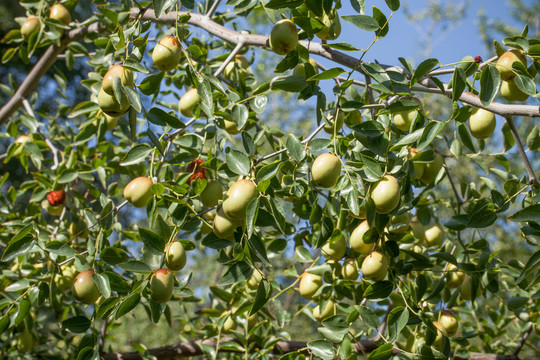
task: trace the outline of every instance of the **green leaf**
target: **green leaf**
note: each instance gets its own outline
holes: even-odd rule
[[[395,346],[391,343],[387,343],[382,345],[370,353],[368,357],[368,360],[385,360],[389,359],[392,355],[393,346]]]
[[[6,315],[1,318],[0,319],[0,334],[2,334],[9,328],[10,324],[10,319],[9,315]]]
[[[119,318],[128,313],[132,310],[139,304],[141,297],[142,296],[138,293],[133,293],[123,300],[115,315],[115,320],[119,319]]]
[[[73,333],[82,333],[89,329],[91,324],[91,322],[87,317],[83,316],[77,316],[70,318],[62,322],[62,328],[69,331]]]
[[[150,230],[145,228],[139,227],[139,234],[144,244],[148,249],[153,250],[157,254],[163,254],[165,247],[166,242],[162,237]]]
[[[357,48],[350,44],[341,42],[339,42],[337,43],[325,44],[325,47],[333,48],[338,50],[345,51],[358,51],[362,49]]]
[[[213,117],[214,113],[214,105],[211,86],[209,81],[206,79],[200,83],[197,89],[197,92],[202,100],[199,104],[204,113],[209,117]]]
[[[306,154],[305,146],[292,134],[289,134],[287,138],[286,145],[287,148],[291,156],[298,162],[302,161],[305,158]]]
[[[537,125],[534,125],[533,129],[532,130],[527,137],[526,141],[527,145],[530,150],[538,150],[540,147],[540,133],[539,129]]]
[[[270,9],[274,9],[274,10],[287,8],[294,9],[304,3],[303,2],[302,0],[272,0],[267,3],[264,7]]]
[[[128,69],[138,72],[143,73],[149,73],[149,72],[141,63],[141,62],[134,59],[129,58],[124,62],[123,66]]]
[[[32,234],[28,234],[20,238],[17,235],[14,237],[15,241],[11,240],[8,245],[2,257],[2,261],[10,261],[18,256],[26,254],[32,247],[34,243],[34,238]]]
[[[178,129],[185,128],[185,124],[176,117],[158,108],[151,108],[147,115],[147,119],[151,122],[157,125],[162,126],[168,125],[173,128]]]
[[[393,92],[393,88],[390,77],[386,71],[378,64],[365,62],[361,66],[362,70],[366,73],[385,88],[387,92]]]
[[[321,322],[324,327],[319,327],[318,330],[325,338],[335,343],[340,343],[345,337],[349,331],[349,327],[347,322],[344,316],[333,316]]]
[[[481,72],[480,83],[481,88],[480,92],[479,97],[481,101],[484,106],[488,106],[493,100],[497,94],[499,90],[501,84],[501,80],[499,71],[493,66],[485,66]]]
[[[31,306],[31,302],[27,299],[23,298],[19,304],[18,306],[18,310],[17,315],[14,321],[14,325],[18,325],[20,322],[24,320],[29,311]]]
[[[411,86],[418,82],[418,81],[428,73],[436,66],[440,63],[439,62],[438,60],[434,58],[430,58],[425,60],[421,63],[419,65],[415,71],[411,79]]]
[[[341,17],[345,21],[352,24],[357,27],[363,30],[368,31],[376,31],[380,29],[379,23],[372,17],[365,15],[346,15]]]
[[[393,284],[389,281],[378,281],[368,286],[364,293],[364,296],[369,299],[381,299],[386,298],[390,295],[394,288]]]
[[[279,161],[263,166],[257,171],[257,175],[256,177],[257,183],[273,178],[279,171],[282,166],[283,166],[283,162]]]
[[[509,220],[519,222],[530,222],[528,221],[540,222],[540,204],[534,204],[520,210],[515,213],[508,218]]]
[[[378,7],[373,6],[373,17],[377,22],[380,28],[380,29],[375,32],[376,36],[380,39],[386,36],[388,32],[389,28],[388,20],[383,12],[377,8]]]
[[[314,356],[318,357],[324,360],[332,360],[334,357],[334,351],[332,343],[328,341],[324,340],[314,340],[316,341],[311,341],[306,344]]]
[[[466,77],[465,73],[462,68],[456,67],[452,79],[452,100],[453,102],[458,101],[466,86]]]
[[[253,305],[250,311],[249,315],[252,315],[258,312],[268,301],[271,295],[272,291],[270,284],[266,279],[262,279],[258,286],[257,291]]]
[[[387,5],[391,11],[397,11],[399,9],[400,5],[400,1],[398,0],[385,0],[385,1]]]
[[[138,144],[132,147],[128,152],[122,159],[119,166],[127,166],[137,164],[145,160],[152,150],[152,148],[147,144]]]
[[[337,67],[336,68],[332,68],[324,71],[307,79],[307,81],[316,81],[323,80],[332,79],[346,72],[344,69]]]
[[[516,281],[516,283],[520,288],[525,290],[537,284],[540,279],[540,251],[537,251],[530,257],[522,271],[519,277]]]
[[[259,198],[256,198],[251,201],[248,205],[246,213],[246,222],[247,238],[250,239],[252,234],[255,227],[256,222],[259,208]]]
[[[219,281],[219,285],[231,285],[247,279],[251,276],[252,270],[251,266],[247,262],[239,261],[230,266],[227,271]]]
[[[58,183],[62,184],[69,183],[77,179],[78,175],[77,171],[76,171],[73,169],[65,169],[67,170],[63,171],[58,179]]]
[[[429,145],[435,138],[444,128],[447,123],[446,121],[432,121],[425,127],[417,147],[417,150],[420,151]]]
[[[167,0],[153,0],[153,8],[156,18],[160,18],[163,13],[163,11],[164,7],[167,2]]]
[[[100,292],[105,299],[110,297],[111,293],[111,290],[109,280],[107,276],[102,274],[94,273],[92,277],[98,288]]]
[[[387,320],[388,328],[388,337],[387,341],[392,342],[396,340],[400,333],[402,329],[406,326],[409,319],[409,313],[407,309],[402,307],[397,307],[392,309],[388,316]]]
[[[100,254],[100,259],[111,265],[116,265],[124,262],[128,260],[129,256],[127,252],[123,249],[117,247],[113,247],[109,246],[103,249]]]
[[[248,175],[251,169],[250,164],[250,159],[243,153],[239,151],[229,148],[229,150],[226,154],[226,159],[227,165],[232,172],[239,175]]]
[[[68,118],[73,118],[93,112],[99,110],[100,108],[98,104],[94,102],[88,101],[80,103],[72,110],[72,111],[68,116]]]
[[[152,270],[148,265],[143,262],[135,260],[125,262],[119,264],[119,267],[129,272],[140,273],[148,273],[152,272]]]
[[[270,86],[273,91],[280,90],[291,92],[300,92],[306,85],[306,80],[304,76],[299,76],[293,75],[289,76],[281,75],[272,79]]]
[[[136,90],[130,87],[123,87],[125,93],[127,97],[128,101],[134,110],[138,113],[140,113],[142,109],[142,104],[139,95]]]
[[[535,95],[536,93],[536,86],[534,80],[530,77],[525,75],[519,74],[513,79],[513,80],[516,86],[523,92],[529,95]]]
[[[515,144],[515,140],[512,134],[509,126],[507,122],[504,122],[503,127],[502,125],[503,141],[503,147],[505,152],[512,148]]]
[[[164,76],[164,72],[159,72],[158,74],[150,75],[146,76],[143,80],[138,86],[139,90],[145,95],[150,95],[159,93],[160,87],[161,82]]]

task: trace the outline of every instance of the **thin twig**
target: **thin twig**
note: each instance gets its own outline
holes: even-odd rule
[[[207,13],[206,12],[205,17],[209,18],[213,17],[213,16],[219,5],[221,1],[222,0],[215,0],[211,6],[211,7]]]
[[[505,117],[506,121],[509,126],[512,135],[514,139],[520,155],[524,163],[529,179],[529,185],[535,185],[540,186],[540,182],[534,173],[530,163],[516,129],[515,125],[511,116]]]
[[[456,198],[458,205],[459,206],[461,206],[463,204],[463,200],[461,195],[458,192],[450,172],[445,160],[443,156],[443,163],[446,174]]]
[[[218,77],[228,64],[243,47],[245,42],[241,41],[235,46],[235,47],[229,55],[216,71],[214,72],[214,76]]]
[[[522,338],[520,342],[516,348],[513,354],[514,355],[517,357],[519,353],[525,344],[533,329],[533,326],[532,323],[523,335]]]

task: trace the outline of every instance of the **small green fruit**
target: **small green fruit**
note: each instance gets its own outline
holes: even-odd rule
[[[339,176],[341,172],[341,161],[335,154],[325,153],[318,156],[315,160],[312,166],[311,171],[314,183],[318,186],[325,188],[329,188],[333,187],[336,183]]]
[[[378,213],[385,214],[389,213],[397,207],[399,203],[400,199],[400,191],[399,184],[396,178],[390,175],[385,175],[378,181],[374,184],[371,193],[371,197],[375,204],[376,210]]]
[[[372,249],[374,244],[368,244],[363,241],[363,236],[370,228],[368,223],[366,219],[356,227],[351,234],[350,239],[350,244],[352,249],[357,252],[361,254],[366,255],[370,253]]]
[[[330,259],[339,259],[343,258],[346,252],[347,244],[346,240],[344,236],[340,235],[340,236],[331,238],[322,246],[321,251],[322,255]]]
[[[115,129],[117,127],[118,123],[118,118],[116,117],[112,117],[108,115],[105,114],[105,118],[107,129],[107,130],[111,131]]]
[[[77,273],[74,267],[70,266],[62,266],[61,269],[61,274],[57,275],[55,278],[55,282],[57,287],[60,291],[64,292],[72,288],[72,286],[74,283]]]
[[[502,82],[500,90],[502,96],[508,101],[513,102],[517,101],[521,102],[526,101],[529,95],[521,91],[517,86],[513,80],[503,81]]]
[[[122,85],[128,87],[133,87],[133,75],[132,71],[118,64],[111,67],[104,76],[102,83],[102,88],[107,94],[112,95],[114,94],[114,90],[113,81],[114,77],[118,77],[120,80]]]
[[[13,157],[16,157],[21,155],[23,150],[24,144],[27,142],[31,141],[31,139],[29,136],[25,135],[21,135],[16,139],[14,143],[17,144],[21,144],[18,149],[13,152]]]
[[[343,126],[345,120],[345,116],[344,112],[340,110],[337,117],[337,122],[335,122],[335,115],[336,111],[334,108],[328,115],[327,117],[331,125],[325,125],[324,127],[324,131],[329,134],[332,135],[334,134],[334,128],[335,126],[335,132],[339,134],[339,132]]]
[[[459,327],[459,324],[453,312],[449,310],[443,310],[442,312],[441,310],[441,315],[439,320],[441,324],[445,331],[443,331],[447,334],[445,335],[452,336],[456,334]]]
[[[225,130],[231,135],[235,135],[239,133],[240,131],[237,126],[237,124],[233,121],[228,120],[224,119]]]
[[[33,336],[31,332],[27,330],[25,330],[18,334],[16,347],[19,352],[29,352],[33,349],[34,345],[34,340]]]
[[[249,180],[239,180],[229,188],[226,194],[226,198],[223,202],[222,209],[227,217],[234,220],[244,220],[246,215],[247,208],[250,202],[258,197],[258,192],[255,184]]]
[[[247,286],[252,290],[256,290],[258,287],[263,278],[261,271],[254,269],[254,270],[247,282]]]
[[[418,221],[411,221],[410,223],[412,231],[413,236],[421,242],[425,242],[425,229],[423,225],[423,224]]]
[[[23,24],[20,29],[21,36],[26,40],[28,40],[32,34],[33,34],[39,31],[41,26],[41,22],[40,22],[39,18],[38,18],[34,16],[29,16]]]
[[[295,25],[291,20],[287,19],[282,19],[275,24],[271,32],[269,39],[269,44],[272,49],[276,54],[281,55],[285,55],[294,50],[298,43],[298,36],[297,29]]]
[[[358,125],[362,123],[362,116],[360,111],[358,110],[353,110],[355,111],[348,112],[345,117],[345,123],[350,127]]]
[[[302,296],[307,299],[313,299],[314,295],[315,295],[322,285],[322,277],[318,275],[313,274],[306,272],[304,272],[301,277],[299,287],[299,291]]]
[[[220,182],[216,180],[212,181],[209,181],[204,189],[200,195],[200,199],[202,204],[207,207],[213,207],[218,205],[219,200],[223,199],[223,190],[222,186]]]
[[[293,75],[307,78],[306,73],[306,64],[304,63],[298,63],[293,70]],[[316,75],[320,72],[319,71],[317,63],[314,59],[310,58],[309,57],[308,62],[312,69],[312,71],[307,71],[310,75],[309,77]],[[316,84],[318,84],[318,81],[315,81]]]
[[[126,113],[129,109],[130,105],[125,94],[123,94],[122,98],[120,103],[114,95],[107,94],[101,87],[97,97],[98,104],[103,112],[108,115],[114,117],[118,117]]]
[[[313,310],[313,315],[317,321],[321,322],[322,321],[332,316],[338,315],[337,314],[337,307],[334,301],[329,299],[321,313],[320,308],[320,304],[314,307]]]
[[[324,25],[324,28],[315,34],[318,37],[322,40],[334,40],[340,36],[341,32],[341,25],[339,17],[336,10],[334,9],[329,13],[331,14],[324,13],[321,20]]]
[[[196,105],[200,102],[201,98],[198,94],[197,89],[192,88],[183,95],[179,101],[178,107],[181,114],[187,117],[193,117],[193,111]]]
[[[436,348],[436,349],[440,349],[442,345],[442,339],[444,328],[439,322],[433,322],[433,324],[437,329],[437,334],[435,339],[433,343],[432,342],[432,346]]]
[[[377,281],[383,280],[387,275],[389,263],[387,258],[384,254],[380,252],[375,251],[367,256],[364,260],[362,264],[362,272],[364,277],[370,280]]]
[[[390,225],[395,225],[397,226],[393,229],[389,231],[392,233],[403,233],[408,231],[410,223],[410,214],[407,212],[401,214],[395,215],[390,218]]]
[[[517,50],[510,50],[501,55],[496,63],[496,67],[499,72],[501,76],[502,80],[507,81],[511,80],[517,75],[512,69],[512,64],[515,62],[520,62],[526,69],[527,65],[527,60],[521,51]]]
[[[443,165],[443,158],[439,153],[435,153],[433,162],[428,163],[424,164],[424,170],[420,179],[424,184],[429,184],[433,182],[436,178],[440,171]]]
[[[174,285],[174,273],[168,269],[163,268],[154,272],[151,277],[150,282],[151,297],[154,302],[161,303],[166,303],[171,299],[173,291]]]
[[[460,293],[461,299],[466,300],[472,300],[473,296],[472,281],[472,277],[468,275],[466,275],[460,287]],[[477,290],[473,293],[475,294],[474,298],[476,298],[480,296],[482,292],[482,290],[480,285],[479,283],[475,290]]]
[[[172,70],[176,68],[182,55],[181,44],[175,37],[171,36],[166,36],[157,44],[153,50],[152,55],[153,64],[157,67],[160,71],[165,72]]]
[[[213,231],[215,235],[219,238],[234,241],[234,235],[235,229],[241,225],[243,221],[233,220],[229,219],[225,214],[222,209],[220,209],[214,219],[213,227]]]
[[[153,195],[151,188],[152,188],[153,183],[152,179],[144,177],[137,177],[130,182],[124,189],[124,197],[131,203],[136,207],[145,207],[148,201]]]
[[[444,230],[441,225],[437,224],[436,224],[425,230],[425,242],[427,247],[435,247],[433,246],[439,247],[443,244],[445,235]]]
[[[187,258],[185,250],[181,242],[175,241],[168,245],[165,251],[165,261],[166,265],[170,270],[177,271],[183,269],[186,264]]]
[[[457,266],[453,264],[449,264],[447,268],[447,277],[446,286],[449,288],[456,288],[460,287],[463,282],[465,278],[465,273],[459,270]]]
[[[247,69],[249,69],[249,62],[244,56],[240,55],[236,55],[234,61],[229,62],[223,71],[224,77],[230,80],[240,80],[236,79],[236,75],[235,71],[236,67],[238,70],[238,74],[241,79],[245,79],[248,75]]]
[[[409,131],[411,125],[416,118],[418,114],[418,110],[414,109],[415,110],[408,110],[400,112],[393,114],[393,118],[394,124],[399,130],[404,131]]]
[[[232,315],[229,315],[225,321],[223,325],[223,332],[228,333],[234,331],[237,327],[237,322],[233,319]]]
[[[342,278],[345,280],[353,281],[358,279],[359,273],[359,268],[358,263],[355,259],[351,261],[345,261],[343,265],[341,270]]]
[[[491,112],[481,108],[474,108],[471,115],[469,119],[469,126],[471,134],[476,138],[480,139],[484,139],[490,137],[493,133],[496,126],[496,122],[495,115]]]
[[[92,276],[95,272],[92,270],[87,270],[80,273],[75,277],[75,281],[73,282],[72,291],[73,296],[79,301],[86,304],[94,304],[98,299],[101,294]]]
[[[56,4],[51,7],[49,17],[62,23],[67,26],[71,21],[71,16],[69,12],[65,6],[61,4]]]

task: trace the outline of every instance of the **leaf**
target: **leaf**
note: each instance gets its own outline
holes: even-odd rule
[[[380,29],[379,23],[373,18],[369,16],[365,15],[347,15],[340,17],[345,21],[352,24],[357,27],[363,30],[368,31],[376,31]]]
[[[345,337],[349,331],[349,327],[347,322],[344,316],[333,316],[321,322],[324,327],[319,327],[318,330],[325,338],[335,343],[340,343]]]
[[[364,293],[364,296],[369,299],[381,299],[386,298],[390,295],[393,290],[393,284],[389,281],[378,281],[368,286]]]
[[[127,166],[137,164],[145,160],[152,150],[152,148],[147,144],[137,144],[131,148],[128,152],[122,159],[119,166]]]
[[[249,315],[252,315],[258,312],[268,301],[271,295],[272,291],[270,284],[266,279],[262,279],[258,286],[257,291],[253,305],[250,311]]]
[[[452,79],[452,100],[453,102],[458,101],[466,86],[466,77],[465,73],[462,68],[458,67],[456,67]]]
[[[151,122],[157,125],[163,126],[167,125],[173,128],[180,129],[185,128],[185,124],[176,117],[158,108],[152,108],[147,114],[147,119]]]
[[[387,5],[390,9],[392,11],[397,11],[399,9],[400,5],[400,1],[398,0],[385,0],[385,1]]]
[[[119,264],[119,267],[125,270],[130,272],[141,273],[148,273],[152,272],[152,270],[148,265],[143,262],[135,260],[131,260],[131,261],[124,262]]]
[[[34,238],[32,234],[27,234],[22,237],[16,235],[13,239],[16,241],[11,240],[8,245],[2,257],[2,261],[10,261],[18,256],[26,254],[32,247],[34,243]]]
[[[409,314],[408,310],[402,307],[397,307],[392,309],[388,316],[387,320],[388,328],[388,337],[387,341],[392,342],[396,340],[400,333],[402,329],[406,326],[409,319]]]
[[[520,210],[515,213],[508,218],[509,220],[519,222],[528,222],[532,221],[536,222],[540,222],[540,204],[534,204]]]
[[[287,148],[291,156],[298,162],[302,161],[305,158],[306,154],[305,147],[293,134],[289,134],[287,138],[286,145]]]
[[[540,251],[537,251],[530,257],[522,271],[519,277],[516,281],[516,283],[520,288],[525,290],[535,285],[539,281],[540,277]]]
[[[334,357],[334,351],[332,343],[328,341],[324,340],[314,340],[316,341],[311,341],[307,343],[308,348],[310,349],[314,356],[318,357],[324,360],[332,360]]]
[[[247,238],[250,239],[254,229],[257,218],[259,207],[259,198],[256,198],[251,201],[248,205],[246,213],[246,222]]]
[[[265,8],[277,10],[278,9],[289,8],[293,9],[303,4],[303,0],[271,0],[265,5],[264,6]]]
[[[346,72],[344,69],[337,67],[336,68],[332,68],[324,71],[307,79],[307,81],[316,81],[323,80],[332,79]]]
[[[531,77],[520,74],[518,74],[513,80],[516,86],[523,92],[529,95],[535,95],[536,93],[536,88],[534,80]]]
[[[377,21],[379,26],[380,26],[380,29],[375,32],[376,36],[380,39],[386,36],[388,32],[389,28],[388,20],[383,12],[377,8],[378,7],[373,6],[373,18]]]
[[[199,104],[204,113],[209,117],[213,117],[214,113],[214,105],[211,86],[209,81],[206,79],[200,83],[197,89],[197,92],[201,99],[201,101]]]
[[[369,360],[385,360],[389,359],[392,355],[393,346],[395,346],[391,343],[387,343],[380,346],[369,354],[368,359]]]
[[[231,285],[247,279],[251,276],[252,270],[251,266],[247,263],[243,261],[239,261],[230,266],[227,271],[219,281],[219,285]]]
[[[132,310],[139,304],[141,297],[142,296],[138,293],[133,293],[123,300],[115,315],[115,320],[118,319]]]
[[[164,72],[159,72],[158,74],[150,75],[146,76],[138,86],[139,90],[145,95],[150,95],[159,93],[160,87],[161,82],[164,76]]]
[[[358,311],[359,315],[369,328],[373,329],[377,329],[378,328],[380,323],[379,320],[378,316],[370,309],[364,306],[355,306],[354,308]]]
[[[102,274],[94,273],[92,277],[98,288],[100,292],[105,299],[110,297],[111,293],[111,290],[109,280],[107,276]]]
[[[257,173],[256,180],[257,178],[257,183],[273,178],[278,173],[280,169],[283,165],[283,162],[278,161],[264,166],[259,169]]]
[[[429,58],[420,63],[416,70],[415,71],[411,79],[411,86],[418,82],[419,80],[432,70],[435,66],[439,64],[438,60],[434,58]]]
[[[280,90],[291,92],[300,92],[306,85],[306,80],[304,76],[298,76],[294,75],[288,76],[281,75],[272,79],[270,86],[273,91]]]
[[[230,170],[236,174],[241,175],[248,175],[251,169],[250,164],[250,159],[243,153],[239,151],[229,148],[229,150],[226,154],[227,165]]]
[[[163,12],[164,7],[167,1],[168,0],[153,0],[153,8],[155,15],[157,19],[160,18]]]
[[[425,127],[416,150],[420,151],[429,145],[435,138],[444,128],[447,123],[446,121],[432,121]]]
[[[97,103],[89,101],[79,103],[72,111],[68,116],[68,118],[74,118],[100,109],[99,105]]]
[[[62,328],[67,330],[73,333],[82,333],[89,329],[91,324],[91,322],[87,317],[83,316],[77,316],[70,318],[62,322]]]
[[[142,104],[139,95],[136,90],[130,87],[123,87],[124,91],[130,104],[137,113],[140,113],[142,109]]]
[[[499,71],[493,66],[485,66],[481,72],[480,83],[481,88],[480,92],[479,97],[481,101],[484,106],[488,106],[493,100],[497,94],[499,90],[501,84],[501,80]]]
[[[153,250],[158,254],[162,254],[164,251],[166,241],[162,237],[150,230],[145,228],[139,227],[139,234],[144,244],[148,249]]]

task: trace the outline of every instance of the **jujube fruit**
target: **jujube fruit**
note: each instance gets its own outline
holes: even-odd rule
[[[182,55],[181,44],[175,37],[171,36],[167,36],[162,39],[159,42],[154,48],[152,53],[152,57],[153,63],[160,71],[165,72],[172,70],[176,68]]]
[[[434,161],[424,164],[424,169],[420,179],[424,184],[430,184],[435,180],[443,165],[443,157],[438,153],[434,153]]]
[[[144,207],[148,201],[153,195],[151,188],[152,188],[153,183],[152,179],[145,177],[137,177],[130,182],[124,189],[124,197],[131,203],[136,207]]]
[[[64,204],[66,196],[65,195],[65,190],[63,189],[59,189],[61,190],[52,191],[47,194],[46,197],[50,205],[55,206],[59,205]]]
[[[365,220],[358,225],[353,231],[350,237],[350,244],[352,249],[357,252],[361,254],[366,255],[370,253],[372,249],[374,244],[370,243],[370,244],[364,242],[363,237],[366,232],[370,229],[368,222]]]
[[[40,19],[34,16],[29,16],[23,24],[20,29],[21,36],[26,40],[28,40],[32,34],[37,33],[40,29],[41,24]]]
[[[333,40],[339,37],[341,33],[341,25],[339,17],[336,10],[332,9],[329,14],[324,13],[321,20],[324,25],[323,29],[314,34],[322,40]]]
[[[517,50],[509,50],[502,54],[497,61],[496,67],[499,72],[501,76],[502,80],[506,81],[511,80],[517,75],[512,69],[512,64],[515,62],[519,62],[526,67],[527,62],[525,57],[521,51]]]
[[[108,115],[112,117],[118,117],[126,113],[129,109],[130,105],[125,94],[123,92],[121,101],[118,101],[114,94],[112,95],[107,93],[100,87],[97,98],[98,104],[103,112]]]
[[[152,275],[150,281],[151,298],[154,302],[159,303],[166,303],[171,299],[173,291],[174,285],[174,273],[168,269],[163,268],[155,271]]]
[[[412,110],[407,110],[399,112],[393,114],[393,120],[394,124],[399,130],[404,131],[409,131],[411,125],[416,118],[418,114],[418,110],[414,109]]]
[[[337,308],[336,303],[332,300],[328,300],[322,311],[320,309],[320,304],[314,307],[313,310],[313,315],[317,321],[322,321],[332,316],[338,315],[337,314]]]
[[[355,259],[351,261],[345,261],[341,269],[341,274],[343,279],[346,280],[353,281],[357,279],[359,275],[359,268],[358,263]]]
[[[448,336],[452,336],[456,334],[459,327],[459,324],[453,312],[449,310],[443,310],[442,312],[441,310],[441,315],[439,320],[445,331]]]
[[[117,64],[112,66],[103,77],[102,88],[107,94],[112,95],[114,94],[114,90],[113,81],[114,77],[118,77],[122,85],[129,87],[133,86],[133,75],[132,71],[126,68],[121,65]]]
[[[299,287],[299,291],[302,296],[307,299],[313,299],[314,295],[315,295],[322,285],[322,277],[318,275],[312,274],[308,272],[304,272],[301,277]]]
[[[71,21],[71,16],[69,12],[65,6],[61,4],[56,4],[51,7],[49,17],[62,23],[65,25],[69,25]]]
[[[386,277],[389,265],[387,257],[382,252],[374,251],[364,259],[361,267],[363,275],[366,278],[374,281],[378,281],[382,280]]]
[[[493,133],[496,126],[496,122],[495,115],[491,112],[487,110],[480,108],[474,108],[471,115],[469,119],[469,126],[471,134],[476,138],[480,139],[484,139],[490,137]]]
[[[171,270],[175,271],[183,269],[186,264],[187,259],[186,252],[181,242],[177,241],[173,241],[173,242],[169,244],[165,250],[165,262],[167,267]]]
[[[400,191],[399,184],[396,178],[390,175],[385,175],[378,181],[374,184],[371,193],[371,197],[375,204],[376,210],[378,213],[385,214],[389,213],[397,207],[399,203],[400,199]]]
[[[247,208],[250,202],[258,196],[258,191],[255,184],[251,180],[239,180],[232,185],[226,193],[226,197],[222,205],[222,210],[228,218],[235,220],[243,220],[245,217]]]
[[[311,171],[312,176],[314,181],[316,185],[325,188],[329,188],[333,187],[336,183],[339,176],[341,172],[341,161],[335,154],[325,153],[318,156],[315,160],[312,166]]]
[[[446,285],[449,288],[458,288],[463,282],[465,277],[465,273],[464,273],[460,270],[459,270],[457,266],[453,264],[449,264],[447,268],[447,272],[446,274],[447,278]]]
[[[220,209],[214,219],[213,226],[213,231],[215,235],[219,238],[234,241],[234,235],[235,229],[241,225],[243,221],[229,219],[225,214],[222,209]]]
[[[445,235],[444,230],[441,225],[437,224],[434,224],[434,225],[425,230],[425,242],[427,247],[431,247],[435,246],[439,247],[443,244]]]
[[[298,43],[298,36],[297,29],[295,25],[291,20],[287,19],[282,19],[275,24],[273,28],[269,37],[269,44],[272,49],[276,54],[281,55],[285,55],[294,50]]]
[[[192,88],[183,95],[180,99],[178,105],[179,110],[181,114],[187,117],[193,117],[193,111],[195,107],[201,100],[200,96],[198,94],[197,89]]]
[[[83,271],[76,276],[72,288],[72,293],[75,298],[79,301],[86,304],[93,304],[97,301],[101,294],[92,276],[95,272],[92,270]]]
[[[203,205],[209,207],[213,207],[218,205],[219,200],[223,199],[223,188],[220,182],[216,180],[212,181],[209,181],[204,189],[200,194],[200,200]]]
[[[328,258],[333,259],[342,259],[346,252],[347,243],[345,237],[340,234],[340,235],[336,237],[332,237],[322,246],[321,251],[322,255]]]
[[[522,102],[528,99],[529,95],[520,90],[512,79],[508,81],[502,81],[500,91],[502,96],[508,101],[513,102],[518,101]]]

